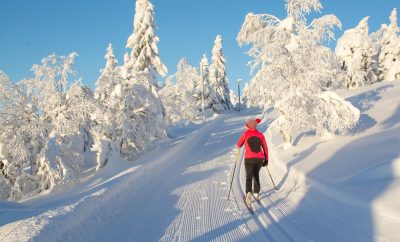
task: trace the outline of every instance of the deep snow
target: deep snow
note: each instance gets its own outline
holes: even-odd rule
[[[231,200],[227,200],[230,179],[236,154],[235,142],[243,131],[244,120],[248,117],[260,116],[258,110],[250,110],[222,115],[204,125],[194,124],[169,129],[173,138],[153,145],[153,150],[133,162],[121,160],[116,156],[99,172],[73,187],[18,203],[0,202],[0,241],[190,241],[398,241],[400,237],[400,205],[397,201],[400,194],[400,82],[387,82],[349,91],[340,91],[339,94],[361,110],[361,121],[348,136],[313,138],[306,133],[298,136],[293,147],[283,144],[280,137],[265,133],[270,150],[270,171],[279,190],[275,191],[265,168],[261,170],[262,189],[260,205],[253,203],[255,215],[249,214],[241,199],[244,185],[244,173],[243,162],[238,163],[233,184],[233,195]],[[259,129],[264,132],[275,117],[274,111],[265,115]]]

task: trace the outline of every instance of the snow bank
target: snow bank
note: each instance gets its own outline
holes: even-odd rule
[[[313,225],[318,234],[310,230],[308,226],[299,225],[304,233],[317,241],[322,240],[329,234],[333,241],[362,240],[395,241],[400,237],[400,233],[396,227],[400,226],[400,204],[396,202],[400,194],[400,178],[399,174],[400,162],[400,95],[400,83],[376,83],[370,86],[349,91],[345,90],[339,91],[339,96],[343,97],[354,106],[360,110],[360,121],[347,135],[316,138],[311,135],[308,139],[304,139],[295,146],[288,147],[270,133],[266,133],[271,148],[272,162],[278,162],[286,167],[287,172],[281,169],[281,165],[272,168],[271,172],[275,174],[276,182],[282,186],[279,193],[273,201],[279,203],[299,204],[285,219],[298,220],[304,220],[304,211],[310,210],[305,221]],[[299,182],[305,178],[306,188],[302,196],[294,196],[290,194],[295,183],[290,182],[290,177],[295,177]],[[332,226],[336,227],[335,231],[342,230],[340,235],[328,229]],[[342,226],[333,221],[337,220],[342,220]]]

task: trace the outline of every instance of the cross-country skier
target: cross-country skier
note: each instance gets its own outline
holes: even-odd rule
[[[251,119],[246,121],[245,126],[246,130],[241,136],[237,143],[238,148],[245,145],[245,159],[246,181],[246,192],[245,201],[248,207],[251,208],[251,195],[253,191],[253,195],[257,201],[259,201],[260,181],[259,176],[259,172],[262,166],[268,166],[268,149],[266,141],[264,135],[256,129],[257,125],[262,120],[258,119]],[[252,182],[254,178],[254,191],[252,188]]]

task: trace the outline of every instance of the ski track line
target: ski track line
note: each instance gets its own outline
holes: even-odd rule
[[[181,201],[188,200],[184,198],[189,196],[191,204],[181,203],[186,205],[183,207],[178,206],[183,211],[181,216],[178,220],[177,224],[172,223],[164,236],[165,240],[173,238],[173,241],[209,241],[213,240],[220,241],[236,241],[243,237],[243,239],[250,234],[249,230],[238,222],[232,221],[230,212],[234,211],[230,202],[227,206],[227,197],[221,194],[227,193],[229,188],[226,181],[229,180],[229,168],[232,164],[233,153],[232,151],[225,155],[212,160],[202,162],[195,168],[190,166],[187,170],[191,172],[196,171],[202,171],[221,167],[221,162],[223,165],[223,172],[214,175],[196,184],[194,189],[186,189],[187,194],[182,194]],[[233,230],[229,228],[218,231],[219,227],[224,224],[232,223],[235,223],[235,227],[239,226],[240,230]],[[219,140],[208,140],[207,143],[212,143]],[[247,235],[245,236],[241,235],[244,231]],[[241,217],[236,217],[236,219],[241,219]],[[176,234],[171,234],[172,230]],[[187,222],[183,221],[188,218]],[[211,136],[217,136],[212,134]]]
[[[278,209],[275,204],[271,203],[266,203],[262,196],[265,189],[275,189],[270,185],[268,186],[264,183],[261,184],[263,190],[260,191],[261,197],[261,205],[260,205],[252,199],[252,203],[254,212],[254,215],[248,215],[252,216],[248,222],[250,227],[258,230],[263,232],[256,235],[258,241],[263,241],[267,240],[270,241],[277,241],[281,242],[288,241],[311,241],[307,238],[291,224],[281,219],[285,216],[277,216],[274,211]],[[236,182],[237,189],[240,193],[240,195],[245,193],[244,189],[245,177],[244,161],[242,158],[238,168]],[[260,170],[260,179],[263,175]],[[266,238],[262,238],[264,235]],[[246,211],[248,209],[245,207]]]
[[[202,218],[201,215],[200,216],[196,216],[196,220],[189,224],[197,224],[197,228],[200,227],[200,229],[196,229],[194,234],[193,232],[193,228],[184,229],[175,228],[176,231],[180,232],[185,231],[187,236],[197,236],[197,232],[203,232],[202,229],[203,226],[196,221]],[[131,236],[129,240],[136,239],[136,238],[141,241],[141,240],[145,240],[151,238],[152,238],[150,234],[146,234],[140,233],[138,234],[131,234]],[[183,220],[187,217],[185,213],[181,216],[178,216],[183,213],[181,211],[174,219],[171,223],[173,227],[176,222],[176,220],[182,224],[186,224],[187,223]],[[198,207],[201,202],[201,198],[199,198],[198,193],[191,197],[194,197],[193,201],[188,201],[193,203],[193,206],[189,206],[192,208]],[[204,135],[198,139],[191,140],[192,143],[197,142],[197,143],[198,144],[193,146],[198,146],[202,143],[204,143],[202,138]],[[182,199],[186,199],[186,196],[189,197],[190,199],[190,195],[185,195],[185,193],[182,193],[178,192],[177,196],[181,199],[184,195],[185,197]],[[191,189],[186,188],[194,185],[184,185],[183,188],[184,191],[187,191],[187,193],[190,193]],[[195,211],[186,209],[187,213],[187,214],[191,215],[196,214]],[[197,170],[202,172],[204,164],[204,163],[199,164],[201,169]],[[157,234],[162,234],[165,232],[163,231],[157,230]],[[158,196],[159,197],[161,198],[168,194],[162,194]],[[180,207],[179,206],[179,200],[177,209],[178,210],[182,211]],[[186,184],[188,182],[182,181],[183,184]],[[174,182],[173,180],[169,180],[168,182]],[[178,235],[174,235],[171,237],[175,237]],[[179,160],[179,157],[176,157],[177,160]],[[162,222],[166,222],[161,220],[159,223]],[[183,155],[182,157],[186,159]],[[153,199],[157,197],[156,195]],[[168,172],[168,170],[164,172]],[[143,192],[147,194],[149,193]],[[160,229],[160,227],[157,228]],[[176,239],[179,240],[179,238]],[[201,204],[200,207],[201,209]]]
[[[224,170],[223,175],[218,174],[193,186],[193,189],[186,189],[187,194],[182,194],[181,201],[190,200],[191,204],[185,203],[186,207],[182,207],[183,212],[178,224],[172,224],[168,230],[162,241],[180,241],[236,241],[245,236],[240,233],[245,232],[249,237],[250,233],[247,228],[240,224],[241,217],[236,213],[235,219],[239,219],[239,222],[236,222],[231,219],[233,209],[236,204],[227,203],[227,195],[222,195],[227,193],[229,188],[226,182],[229,178],[229,167],[232,163],[230,158],[223,157],[206,162],[202,162],[201,169],[209,169],[216,166],[220,166],[224,159],[229,161],[224,163]],[[233,230],[227,229],[219,232],[215,229],[221,225],[230,223],[233,222],[239,226],[240,230]],[[179,233],[172,236],[170,231]],[[232,158],[232,152],[230,152],[230,157]],[[187,222],[182,221],[188,218]],[[191,212],[190,208],[193,208]]]

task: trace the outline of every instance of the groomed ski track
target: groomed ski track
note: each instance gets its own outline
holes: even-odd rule
[[[262,204],[253,203],[255,215],[250,215],[241,198],[244,179],[242,162],[239,162],[233,185],[233,193],[228,201],[229,184],[236,154],[235,143],[242,131],[245,117],[243,112],[223,115],[188,134],[173,139],[138,159],[131,168],[97,184],[93,179],[76,191],[76,195],[68,199],[63,206],[58,206],[59,202],[38,203],[25,209],[35,216],[6,224],[0,229],[1,241],[166,241],[299,241],[301,235],[287,223],[281,224],[279,220],[283,213],[267,198],[274,193],[272,185],[263,179]],[[257,115],[253,110],[246,115]]]

